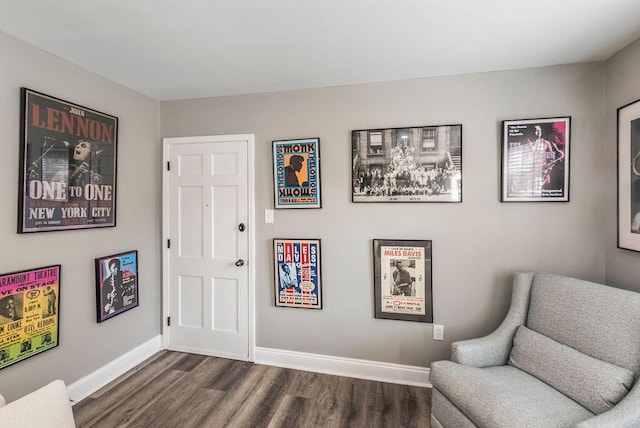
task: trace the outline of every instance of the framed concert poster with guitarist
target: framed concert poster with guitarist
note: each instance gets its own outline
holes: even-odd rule
[[[569,202],[570,152],[570,117],[555,117],[551,118],[516,120],[506,120],[502,122],[502,165],[501,202]]]
[[[95,259],[96,287],[97,317],[97,322],[99,323],[136,307],[139,305],[138,291],[138,264],[137,251],[135,250]]]
[[[25,88],[21,88],[21,131],[18,227],[18,233],[23,233],[107,227],[115,227],[116,203],[116,164],[118,125],[117,117]]]

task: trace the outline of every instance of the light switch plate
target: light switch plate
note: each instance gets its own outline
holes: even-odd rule
[[[265,209],[265,223],[274,223],[274,210],[270,209]]]
[[[443,340],[444,338],[444,326],[435,324],[433,326],[433,339],[436,340]]]

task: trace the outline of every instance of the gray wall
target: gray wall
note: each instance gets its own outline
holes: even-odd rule
[[[605,149],[606,181],[606,190],[604,194],[606,242],[606,280],[608,284],[640,292],[640,253],[616,248],[617,244],[617,171],[616,165],[617,149],[617,109],[640,98],[640,82],[637,71],[640,66],[640,40],[633,43],[610,58],[606,64],[606,123],[604,145]]]
[[[479,74],[255,95],[161,102],[161,137],[245,133],[256,134],[256,274],[257,346],[428,367],[431,361],[449,357],[450,342],[484,334],[496,327],[506,312],[510,295],[511,273],[517,270],[546,270],[595,281],[604,281],[603,183],[604,64],[596,63],[504,72]],[[353,129],[449,124],[463,124],[463,204],[352,204],[350,189],[351,158],[350,133]],[[500,162],[500,120],[549,116],[572,115],[571,203],[499,203]],[[375,319],[373,315],[372,238],[433,240],[433,275],[434,321],[445,326],[445,342],[431,340],[431,324]],[[262,223],[264,209],[273,207],[271,140],[319,136],[321,143],[322,210],[276,210],[274,224]],[[322,238],[324,310],[318,311],[274,307],[271,238]]]
[[[3,203],[0,207],[0,272],[9,272],[55,264],[62,264],[60,312],[60,346],[0,371],[0,393],[10,400],[25,394],[56,378],[61,378],[69,384],[87,375],[131,349],[160,334],[161,286],[160,251],[161,215],[161,184],[159,130],[159,103],[0,33],[0,56],[2,63],[0,74],[0,139],[2,146],[0,165]],[[19,172],[19,156],[20,86],[26,87],[119,117],[117,228],[39,233],[20,235],[16,234]],[[139,249],[140,279],[140,306],[101,324],[96,324],[94,258],[131,249]]]
[[[161,332],[161,146],[159,137],[241,133],[256,134],[256,198],[257,346],[423,366],[449,355],[449,342],[488,333],[502,320],[509,302],[511,273],[516,270],[546,270],[637,289],[635,279],[637,254],[615,249],[615,108],[639,98],[640,88],[631,71],[640,60],[640,44],[633,44],[607,62],[344,87],[160,103],[147,98],[1,34],[0,51],[3,65],[0,87],[0,136],[5,143],[0,161],[6,203],[0,209],[0,237],[3,241],[0,273],[62,263],[61,346],[0,371],[0,392],[11,400],[58,376],[71,384]],[[15,234],[19,151],[19,88],[24,86],[120,117],[117,228],[22,235]],[[350,202],[351,129],[448,124],[463,124],[463,204],[355,204]],[[499,203],[501,119],[542,117],[572,115],[571,203]],[[445,342],[432,341],[430,324],[373,319],[371,239],[433,239],[434,248],[434,322],[445,325]],[[323,208],[319,210],[277,210],[273,225],[261,223],[264,208],[272,208],[271,140],[301,137],[321,137]],[[324,303],[323,311],[274,308],[272,286],[271,239],[275,237],[322,238]],[[140,250],[141,306],[102,324],[96,324],[93,258],[129,249]]]

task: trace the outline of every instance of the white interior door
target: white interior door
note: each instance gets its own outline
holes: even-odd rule
[[[249,320],[249,226],[248,157],[249,141],[228,136],[165,139],[165,156],[169,161],[165,187],[165,234],[168,240],[165,260],[166,292],[168,316],[166,330],[169,349],[244,360],[249,360],[250,325]]]

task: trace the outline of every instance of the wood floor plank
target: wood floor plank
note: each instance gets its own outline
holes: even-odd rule
[[[153,381],[138,389],[134,395],[130,396],[118,403],[118,405],[111,408],[109,412],[87,425],[93,428],[103,428],[136,426],[136,418],[146,410],[156,400],[164,393],[171,390],[174,384],[185,376],[185,372],[174,370],[168,370],[157,376]]]
[[[218,407],[211,412],[202,422],[204,426],[241,426],[232,424],[241,419],[242,419],[242,410],[250,401],[255,390],[264,380],[267,372],[266,366],[249,365],[248,370],[242,372],[242,375],[235,384],[230,387],[225,396],[220,402]]]
[[[140,426],[159,427],[175,427],[199,426],[200,420],[209,413],[211,408],[215,408],[226,393],[222,391],[211,390],[207,386],[212,382],[212,378],[217,378],[224,373],[225,368],[234,363],[232,360],[221,359],[212,357],[208,357],[181,379],[172,387],[172,391],[163,394],[158,398],[138,416],[137,421]]]
[[[185,356],[174,363],[170,368],[176,370],[187,371],[187,372],[192,370],[208,358],[204,355],[190,354],[186,354]]]
[[[243,427],[260,428],[318,427],[323,428],[384,427],[430,428],[430,389],[371,381],[254,364],[246,362],[168,351],[162,351],[74,406],[73,410],[78,428],[126,428],[151,427],[174,428]]]
[[[131,377],[137,374],[141,370],[145,370],[148,374],[159,373],[165,370],[179,359],[184,358],[184,353],[171,352],[167,351],[159,351],[148,359],[138,364],[119,377],[91,395],[91,397],[96,398],[116,387],[121,383],[126,382]]]
[[[208,427],[202,423],[213,409],[217,408],[219,404],[226,394],[225,392],[203,388],[192,383],[192,387],[180,392],[181,399],[174,400],[167,408],[161,411],[161,407],[157,405],[148,408],[136,418],[135,425],[132,424],[128,427],[149,427],[178,428],[199,428]],[[176,398],[174,394],[170,396]]]
[[[92,421],[100,419],[109,409],[116,407],[120,403],[136,393],[140,388],[149,383],[154,381],[155,378],[163,373],[176,361],[185,356],[187,354],[172,352],[168,352],[164,351],[150,359],[147,364],[140,364],[108,384],[89,397],[94,400],[92,405],[86,405],[85,400],[73,406],[76,424],[90,424]]]
[[[230,360],[226,360],[229,362],[228,367],[215,378],[212,381],[208,387],[211,389],[222,391],[227,391],[236,387],[241,383],[243,378],[247,375],[253,366],[253,364],[248,362],[242,362]]]
[[[314,425],[313,422],[318,419],[313,416],[315,404],[312,399],[296,396],[286,395],[281,401],[272,418],[268,423],[267,428],[294,427],[304,427],[323,426],[321,425]]]
[[[275,407],[285,394],[288,382],[292,372],[288,370],[276,367],[256,366],[256,369],[264,372],[260,383],[252,388],[252,392],[248,400],[245,401],[243,405],[230,421],[235,426],[246,426],[257,427],[266,426],[275,411]]]

